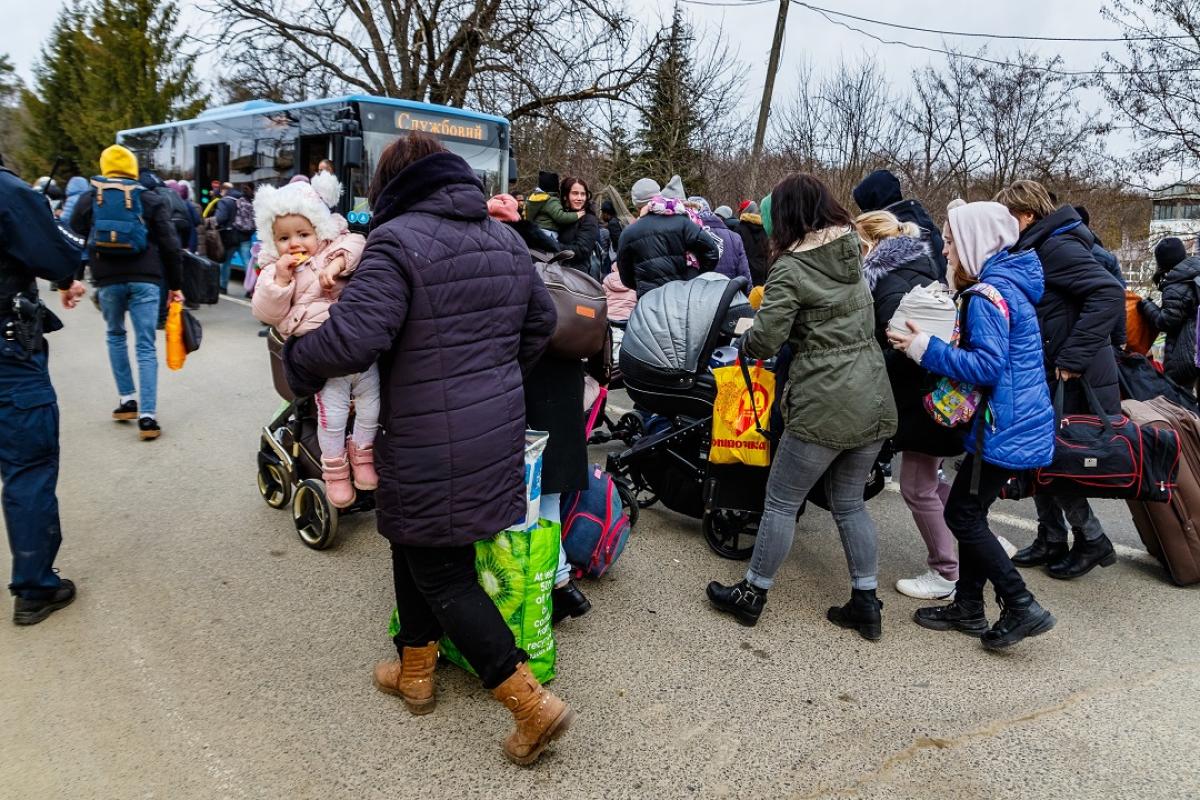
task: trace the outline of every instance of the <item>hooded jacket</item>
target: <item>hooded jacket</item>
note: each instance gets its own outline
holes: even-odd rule
[[[66,198],[62,207],[62,219],[69,221],[81,196],[86,195],[90,188],[89,181],[85,178],[79,175],[71,177],[67,184],[66,191]]]
[[[918,200],[903,198],[898,178],[888,170],[878,170],[871,173],[858,184],[852,192],[855,202],[864,213],[872,211],[885,210],[893,214],[902,222],[912,222],[922,229],[922,237],[929,245],[931,257],[937,269],[937,280],[945,282],[947,266],[943,251],[944,243],[941,231]]]
[[[930,372],[992,389],[989,405],[994,424],[985,431],[982,456],[986,462],[1015,471],[1049,465],[1055,451],[1055,417],[1042,365],[1041,339],[1036,306],[1043,296],[1043,274],[1037,254],[1031,251],[1013,252],[1000,251],[985,262],[980,279],[997,290],[1009,308],[1009,320],[993,303],[982,297],[972,298],[967,308],[966,328],[969,347],[955,347],[935,337],[931,339],[920,364]],[[967,452],[979,454],[975,423],[971,424],[965,443]]]
[[[605,276],[603,284],[607,302],[608,319],[623,322],[628,320],[637,304],[637,297],[636,292],[623,285],[614,263],[612,270]]]
[[[1037,305],[1043,343],[1046,379],[1053,383],[1055,368],[1060,367],[1080,374],[1090,383],[1107,413],[1120,413],[1120,400],[1116,362],[1111,343],[1116,318],[1124,316],[1124,292],[1118,281],[1096,261],[1091,252],[1095,239],[1072,206],[1064,205],[1052,214],[1034,223],[1021,234],[1013,251],[1036,249],[1044,275],[1044,293]],[[1068,382],[1064,413],[1089,413],[1091,409],[1081,388]]]
[[[322,247],[303,263],[294,268],[292,280],[287,286],[279,286],[275,279],[277,261],[273,261],[262,268],[252,299],[252,312],[257,319],[277,328],[283,336],[299,336],[317,329],[328,319],[331,306],[335,303],[358,264],[366,242],[360,234],[344,233],[334,240],[322,243]],[[319,275],[326,266],[339,256],[346,262],[332,290],[327,292],[320,284]]]
[[[1196,349],[1196,326],[1199,288],[1195,282],[1200,278],[1200,257],[1191,256],[1179,263],[1166,275],[1161,284],[1161,305],[1148,300],[1141,301],[1139,308],[1158,330],[1166,334],[1164,353],[1164,370],[1168,377],[1185,387],[1190,388],[1197,381],[1198,371],[1195,363]]]
[[[710,211],[700,211],[700,217],[710,230],[722,240],[723,246],[721,257],[714,271],[731,278],[742,277],[751,280],[749,265],[742,239],[739,235],[729,230],[724,220]]]
[[[622,283],[636,291],[639,298],[651,290],[674,280],[686,280],[696,277],[697,271],[688,266],[686,254],[693,253],[700,263],[700,272],[710,271],[717,266],[720,256],[719,241],[684,215],[669,215],[648,213],[626,227],[621,235],[618,247],[617,264]]]
[[[467,162],[455,155],[441,151],[414,162],[388,182],[377,202],[362,260],[325,324],[305,336],[288,339],[283,353],[288,382],[298,395],[311,395],[330,377],[358,374],[378,360],[381,382],[381,432],[375,446],[380,481],[376,495],[378,531],[392,542],[417,547],[454,547],[491,537],[523,517],[525,506],[523,474],[525,422],[523,375],[543,352],[556,321],[554,305],[533,267],[526,244],[505,224],[488,217],[482,186]]]
[[[937,282],[936,267],[930,255],[927,244],[915,238],[901,236],[882,240],[868,255],[863,262],[863,270],[874,299],[875,336],[882,350],[898,413],[898,427],[892,443],[897,451],[914,451],[931,455],[948,457],[962,452],[961,438],[953,431],[936,423],[924,407],[924,396],[934,389],[937,379],[901,352],[894,349],[887,339],[887,328],[905,294],[915,288]]]
[[[888,439],[897,431],[897,415],[883,357],[875,332],[872,295],[863,278],[858,237],[851,228],[829,228],[812,233],[773,263],[765,288],[763,303],[742,342],[742,352],[753,358],[773,358],[787,342],[794,353],[787,382],[778,400],[788,432],[799,439],[841,451]]]

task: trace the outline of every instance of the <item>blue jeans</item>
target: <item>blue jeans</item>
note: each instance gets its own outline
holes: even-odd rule
[[[776,574],[790,551],[793,542],[798,511],[813,486],[825,474],[827,498],[844,548],[853,588],[864,590],[876,589],[878,565],[877,531],[863,500],[864,488],[882,444],[878,442],[850,450],[841,451],[802,441],[789,433],[784,435],[773,458],[768,484],[764,513],[760,523],[750,567],[745,576],[748,583],[764,590],[773,587]]]
[[[43,352],[24,358],[20,348],[12,342],[0,341],[0,431],[0,481],[3,485],[2,503],[12,560],[11,593],[26,599],[40,599],[55,592],[61,581],[52,569],[61,542],[61,532],[56,487],[59,468],[59,411],[47,367],[47,353]]]
[[[139,413],[143,416],[153,416],[156,412],[157,378],[156,330],[160,299],[160,288],[156,283],[132,282],[102,287],[97,290],[107,329],[107,341],[110,364],[119,395],[126,396],[139,392]],[[139,377],[140,391],[135,388],[126,341],[125,319],[127,311],[133,326]]]
[[[234,247],[227,247],[226,259],[221,263],[220,276],[220,288],[226,291],[230,279],[232,263],[235,254],[239,256],[242,268],[245,269],[250,262],[252,246],[250,239],[238,242]]]

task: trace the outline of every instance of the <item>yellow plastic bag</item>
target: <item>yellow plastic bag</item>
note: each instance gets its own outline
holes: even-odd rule
[[[165,329],[166,333],[166,362],[169,369],[178,370],[182,368],[185,362],[187,353],[184,342],[182,313],[183,309],[182,304],[176,301],[169,304]]]
[[[740,464],[765,467],[770,466],[770,444],[764,433],[769,425],[769,418],[775,392],[775,375],[759,361],[753,365],[745,366],[738,364],[714,369],[713,373],[717,386],[709,460],[713,464]]]

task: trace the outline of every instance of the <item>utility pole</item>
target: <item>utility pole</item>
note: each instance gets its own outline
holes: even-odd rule
[[[761,157],[776,75],[779,64],[789,4],[789,0],[780,0],[780,3],[759,113],[753,146],[750,179],[751,192],[755,190]]]

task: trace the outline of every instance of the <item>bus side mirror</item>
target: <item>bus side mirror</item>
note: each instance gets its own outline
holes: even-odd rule
[[[352,169],[358,169],[363,167],[364,146],[362,137],[354,136],[346,136],[342,138],[342,149],[340,162],[341,168]]]
[[[511,187],[517,183],[518,177],[518,166],[516,157],[510,153],[508,164],[508,179],[509,187]]]

